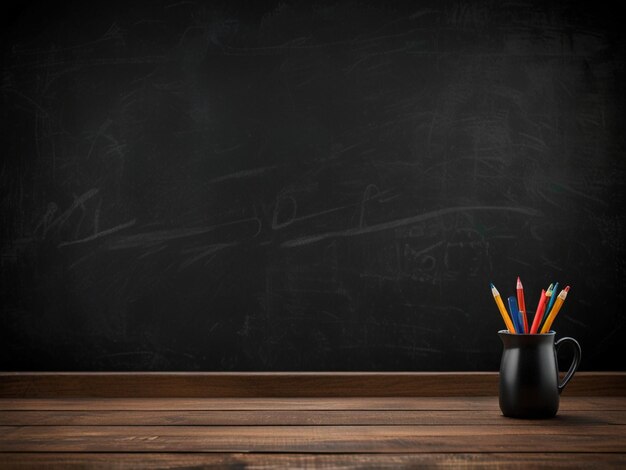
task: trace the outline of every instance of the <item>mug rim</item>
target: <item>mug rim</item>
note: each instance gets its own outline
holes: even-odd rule
[[[537,333],[533,334],[527,333],[512,333],[508,330],[500,330],[499,329],[498,334],[514,336],[536,337],[541,336],[553,336],[557,333],[553,330],[550,330],[546,333]]]

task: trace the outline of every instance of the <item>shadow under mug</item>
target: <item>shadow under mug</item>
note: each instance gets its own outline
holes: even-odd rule
[[[499,405],[504,416],[518,418],[550,418],[555,416],[559,407],[559,396],[578,368],[581,357],[581,348],[578,342],[570,337],[565,337],[555,342],[555,331],[550,331],[545,334],[511,334],[506,329],[498,332],[504,347],[502,355],[499,378]],[[574,354],[573,362],[563,380],[559,383],[557,352],[558,348],[565,343],[569,343],[573,346]]]

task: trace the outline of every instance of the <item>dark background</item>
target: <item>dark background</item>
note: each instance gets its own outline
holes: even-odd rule
[[[583,369],[625,369],[620,341],[625,332],[624,293],[625,78],[623,26],[616,12],[596,2],[229,2],[172,2],[24,2],[3,12],[2,67],[0,369],[9,370],[497,370],[502,347],[496,332],[504,326],[487,286],[493,281],[505,297],[514,294],[516,276],[523,277],[529,310],[534,311],[541,289],[554,281],[573,286],[555,325],[557,336],[573,335],[583,344]]]

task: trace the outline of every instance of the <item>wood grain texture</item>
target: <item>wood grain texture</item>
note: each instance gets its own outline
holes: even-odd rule
[[[222,398],[112,398],[14,399],[0,399],[0,410],[66,410],[70,411],[93,410],[148,410],[159,411],[228,410],[392,410],[499,410],[498,397],[412,397],[338,397],[332,398],[242,398],[238,399]],[[568,397],[562,399],[559,408],[561,412],[573,410],[626,410],[626,399],[618,397]]]
[[[363,397],[275,398],[60,398],[0,399],[0,468],[168,468],[201,467],[232,468],[315,467],[346,468],[480,467],[489,466],[508,468],[587,468],[600,465],[609,468],[623,468],[626,460],[626,397],[568,397],[563,399],[558,416],[550,420],[515,420],[502,417],[495,397]]]
[[[358,372],[333,372],[307,373],[303,372],[229,373],[117,373],[5,372],[0,374],[0,397],[34,398],[39,397],[308,397],[359,396],[371,397],[400,396],[497,396],[498,372],[439,372],[435,373],[401,372],[374,373]],[[565,389],[563,396],[626,396],[626,372],[579,372]]]
[[[621,426],[603,425],[577,427],[546,424],[540,427],[521,424],[494,427],[490,426],[0,426],[0,452],[260,452],[289,452],[334,453],[369,452],[379,453],[396,452],[466,452],[470,449],[476,452],[548,452],[557,450],[563,452],[626,452],[626,440]]]
[[[82,411],[0,411],[0,425],[29,426],[51,425],[56,426],[76,425],[85,426],[112,425],[139,426],[149,425],[156,426],[172,426],[181,425],[204,426],[303,425],[384,425],[388,426],[403,425],[437,425],[498,426],[511,425],[513,421],[502,416],[499,410],[322,410],[223,410],[201,411],[156,411],[116,410],[96,411],[84,410]],[[577,411],[564,411],[551,422],[560,426],[573,426],[607,424],[626,425],[626,410],[596,411]],[[525,420],[526,425],[546,426],[545,420]]]
[[[140,454],[130,453],[3,453],[0,468],[7,469],[41,468],[52,469],[81,468],[107,469],[113,467],[117,469],[132,469],[155,468],[167,469],[212,468],[262,469],[275,468],[321,468],[344,469],[352,468],[373,469],[422,468],[459,468],[470,469],[487,467],[512,469],[561,468],[585,469],[594,468],[623,469],[626,465],[626,453],[522,453],[518,454],[504,453],[419,453],[361,454],[329,454],[217,453],[144,453]]]

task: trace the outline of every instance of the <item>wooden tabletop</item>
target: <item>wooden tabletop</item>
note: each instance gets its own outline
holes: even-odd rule
[[[502,417],[498,404],[496,373],[34,373],[0,372],[0,468],[154,468],[225,467],[248,468],[302,467],[353,468],[442,467],[571,468],[626,467],[626,374],[622,372],[579,372],[562,395],[558,417],[548,420],[518,420]]]
[[[562,399],[559,415],[551,420],[514,420],[501,416],[496,396],[484,397],[348,397],[326,398],[128,398],[0,399],[0,460],[4,466],[56,464],[61,468],[71,464],[96,466],[160,467],[171,468],[202,465],[258,467],[279,465],[300,467],[311,465],[343,467],[357,465],[364,467],[431,465],[494,465],[521,466],[534,465],[587,467],[600,464],[624,468],[626,464],[626,397],[571,397]]]

